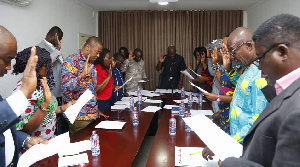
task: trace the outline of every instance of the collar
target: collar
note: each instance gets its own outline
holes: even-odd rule
[[[300,77],[300,68],[297,68],[297,69],[291,72],[277,80],[276,81],[275,86],[274,84],[276,91],[277,96],[279,94],[289,86],[296,80]]]
[[[54,44],[52,44],[46,40],[44,38],[44,42],[53,49],[57,49],[52,45]]]

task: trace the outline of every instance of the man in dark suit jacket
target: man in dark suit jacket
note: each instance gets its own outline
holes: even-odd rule
[[[27,98],[31,95],[36,88],[37,84],[36,70],[37,56],[35,56],[36,51],[34,46],[31,52],[32,53],[25,70],[23,74],[22,83],[20,90],[16,92],[4,100],[0,97],[0,162],[0,166],[16,166],[21,148],[29,148],[34,145],[40,143],[47,143],[47,140],[37,137],[29,137],[29,135],[23,132],[16,130],[15,125],[19,120],[18,118],[25,110],[28,104]],[[17,42],[15,38],[7,29],[0,25],[0,77],[3,77],[7,72],[7,70],[11,70],[11,60],[15,57],[17,49]]]
[[[271,18],[258,27],[253,36],[260,69],[272,80],[276,81],[275,86],[277,96],[271,101],[253,125],[244,140],[243,147],[243,153],[242,158],[226,158],[221,164],[221,166],[236,166],[240,167],[247,166],[271,166],[275,167],[294,166],[300,167],[300,105],[299,101],[300,97],[300,49],[299,45],[300,33],[300,18],[286,14],[282,14]]]

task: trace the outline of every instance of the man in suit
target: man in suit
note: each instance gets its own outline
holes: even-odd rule
[[[47,143],[47,140],[37,137],[29,137],[29,135],[25,133],[20,131],[16,131],[15,124],[19,121],[18,117],[24,112],[28,104],[27,98],[33,93],[37,86],[36,67],[37,59],[35,47],[32,47],[32,53],[25,70],[23,74],[22,83],[20,90],[19,90],[4,100],[0,97],[0,166],[16,166],[17,164],[19,153],[22,148],[29,148],[34,145],[40,143]],[[3,77],[7,72],[7,70],[11,70],[11,60],[15,57],[17,49],[17,43],[16,39],[7,29],[0,25],[0,77]]]
[[[269,104],[261,114],[251,128],[244,140],[243,147],[243,155],[241,159],[233,158],[227,158],[220,164],[223,166],[271,166],[275,167],[292,166],[300,166],[300,105],[299,101],[300,95],[300,49],[299,45],[300,33],[300,18],[287,14],[281,14],[270,18],[257,28],[253,36],[255,43],[256,52],[259,63],[259,68],[272,80],[276,81],[275,86],[277,95]]]
[[[61,46],[61,42],[63,35],[63,31],[57,26],[53,26],[49,31],[46,36],[46,38],[41,41],[37,46],[38,46],[47,50],[50,54],[52,60],[53,70],[53,74],[55,85],[52,89],[51,91],[53,95],[57,98],[58,104],[60,106],[62,106],[62,95],[61,82],[62,78],[61,73],[61,67],[63,62],[63,58],[61,52],[60,53]],[[68,124],[64,117],[63,117],[61,113],[60,113],[58,114],[57,115],[57,121],[56,126],[55,135],[58,135],[68,131]]]

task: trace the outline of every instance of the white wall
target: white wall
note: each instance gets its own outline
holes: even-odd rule
[[[298,9],[300,5],[300,1],[298,0],[264,0],[261,2],[257,3],[251,7],[246,10],[248,18],[248,28],[253,31],[255,31],[258,26],[266,20],[272,16],[285,13],[292,14],[297,16],[300,17],[300,10]]]
[[[98,12],[86,6],[75,0],[34,0],[31,5],[24,7],[13,6],[2,2],[0,2],[0,24],[13,33],[17,40],[18,44],[18,52],[28,47],[38,44],[44,38],[51,27],[55,25],[60,27],[64,33],[62,41],[62,48],[61,50],[64,58],[78,50],[78,33],[81,33],[93,35],[97,35]],[[0,79],[0,94],[4,97],[10,95],[16,83],[20,78],[22,76],[15,76],[11,75],[11,71],[7,71],[9,73]],[[12,65],[15,63],[13,60]]]

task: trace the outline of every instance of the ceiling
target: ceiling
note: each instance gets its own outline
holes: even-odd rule
[[[161,6],[156,3],[150,3],[149,0],[76,0],[96,10],[101,11],[109,11],[132,10],[245,10],[257,3],[264,0],[179,0],[175,3],[170,3],[166,6]]]

